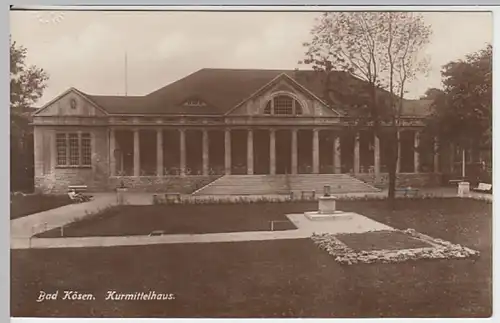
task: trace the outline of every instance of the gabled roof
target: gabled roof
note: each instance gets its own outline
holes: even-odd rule
[[[92,96],[90,96],[73,87],[71,87],[50,101],[40,108],[33,112],[32,116],[35,116],[39,114],[46,109],[52,104],[67,94],[72,92],[77,94],[81,96],[84,100],[86,100],[96,108],[101,111],[105,114],[107,114],[107,110],[102,106],[96,103],[92,98]]]
[[[83,94],[90,100],[110,114],[138,114],[195,115],[224,115],[239,104],[264,87],[280,75],[285,74],[318,99],[327,102],[335,102],[335,108],[344,107],[344,113],[348,112],[349,98],[345,93],[346,86],[350,86],[352,92],[352,85],[361,88],[364,82],[344,72],[338,71],[332,73],[330,86],[332,90],[328,99],[324,88],[325,76],[312,70],[271,70],[249,69],[214,69],[206,68],[200,70],[144,96],[108,96]],[[198,98],[207,104],[204,106],[187,106],[183,103],[190,98]],[[412,103],[413,113],[417,116],[426,115],[419,110],[426,110],[425,103],[419,104]]]

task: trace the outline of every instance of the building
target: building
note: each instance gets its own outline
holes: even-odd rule
[[[386,180],[385,140],[383,134],[377,139],[367,130],[350,127],[352,98],[361,97],[363,82],[343,72],[333,72],[326,92],[325,79],[319,72],[309,71],[202,69],[145,96],[111,96],[89,95],[71,87],[33,114],[35,157],[35,185],[37,190],[47,192],[61,192],[66,190],[68,185],[84,184],[96,191],[112,190],[121,183],[140,190],[160,190],[164,187],[198,187],[218,176],[226,174],[248,174],[347,173],[369,182]],[[402,130],[400,134],[400,156],[398,164],[399,177],[412,185],[420,185],[434,181],[442,159],[432,144],[427,152],[413,148],[419,146],[424,118],[429,114],[430,100],[404,100],[402,107]]]

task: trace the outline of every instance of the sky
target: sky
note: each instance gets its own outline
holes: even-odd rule
[[[198,12],[64,11],[12,11],[10,15],[11,36],[14,41],[28,49],[27,63],[41,67],[49,73],[50,78],[43,96],[34,106],[42,106],[72,86],[88,94],[113,95],[145,95],[202,68],[293,69],[299,67],[296,63],[304,58],[305,49],[302,44],[311,38],[310,31],[320,13],[316,12]],[[424,12],[424,20],[432,26],[433,33],[424,53],[430,58],[430,71],[425,75],[421,75],[408,86],[408,98],[417,98],[431,87],[441,87],[441,69],[443,65],[479,50],[492,41],[493,21],[491,12]]]

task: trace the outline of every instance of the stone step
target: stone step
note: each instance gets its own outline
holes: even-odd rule
[[[325,185],[330,185],[332,193],[337,194],[368,192],[378,192],[378,189],[346,174],[298,174],[296,175],[226,175],[195,192],[194,195],[262,195],[287,194],[292,191],[296,192],[303,191],[315,191],[322,194]]]

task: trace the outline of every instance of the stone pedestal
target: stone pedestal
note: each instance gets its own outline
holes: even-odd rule
[[[458,196],[461,197],[462,197],[469,194],[470,192],[470,183],[468,182],[459,182],[458,185]]]
[[[306,212],[303,214],[310,220],[328,220],[343,219],[347,219],[351,217],[352,213],[336,210],[336,202],[337,198],[333,196],[321,196],[318,200],[318,211]]]
[[[323,196],[319,198],[319,202],[318,211],[321,214],[333,214],[336,210],[336,198],[332,196]]]

